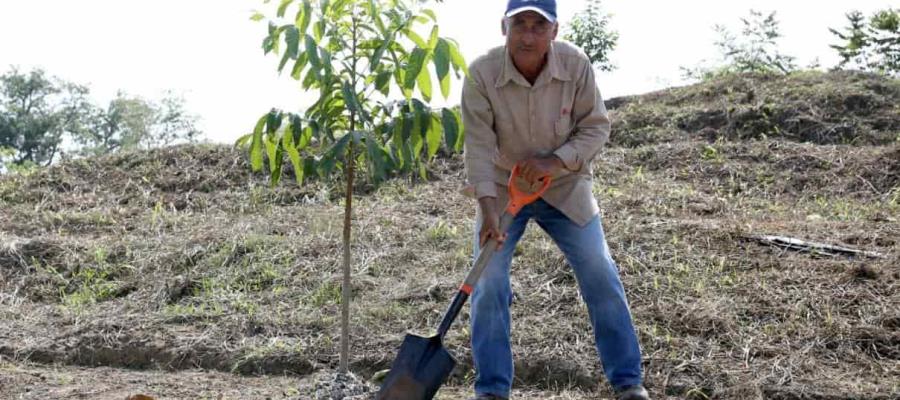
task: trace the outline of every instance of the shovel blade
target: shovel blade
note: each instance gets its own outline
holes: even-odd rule
[[[457,363],[444,347],[440,338],[436,336],[430,337],[424,337],[408,334],[404,339],[397,356],[377,395],[375,400],[430,400],[449,376]]]

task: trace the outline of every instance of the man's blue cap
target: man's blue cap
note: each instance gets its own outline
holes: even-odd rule
[[[555,0],[509,0],[505,17],[512,17],[512,16],[525,11],[533,11],[540,14],[551,22],[556,22],[557,17],[556,10],[557,9]]]

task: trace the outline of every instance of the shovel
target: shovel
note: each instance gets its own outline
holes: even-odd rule
[[[455,359],[444,347],[442,341],[449,328],[468,299],[473,289],[496,249],[498,245],[496,240],[491,239],[486,243],[446,312],[435,335],[427,338],[411,334],[406,335],[389,372],[376,396],[376,400],[430,400],[448,377],[456,365]],[[500,231],[505,233],[511,224],[515,215],[526,205],[538,199],[550,185],[552,179],[548,176],[541,179],[542,185],[538,190],[532,193],[521,192],[515,183],[519,175],[519,169],[517,164],[513,169],[508,184],[509,202],[500,220]]]

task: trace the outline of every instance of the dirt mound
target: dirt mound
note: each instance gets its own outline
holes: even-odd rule
[[[784,76],[749,74],[732,75],[689,86],[669,89],[644,95],[610,99],[609,106],[614,126],[611,143],[626,146],[702,138],[712,141],[721,138],[736,140],[767,138],[780,138],[791,141],[822,144],[849,144],[856,145],[895,143],[900,133],[900,122],[898,106],[900,102],[900,80],[861,72],[840,71],[836,72],[800,72]]]
[[[220,197],[223,191],[244,190],[256,180],[249,172],[246,154],[224,145],[183,145],[144,151],[131,151],[69,161],[23,176],[0,176],[0,199],[12,204],[37,203],[47,210],[82,210],[105,207],[160,207],[177,210],[200,210],[234,202],[232,196]]]
[[[643,146],[628,152],[624,160],[627,165],[672,176],[677,180],[691,183],[693,187],[710,192],[758,191],[767,195],[818,196],[825,194],[837,196],[878,197],[890,194],[900,186],[900,144],[881,146],[814,145],[785,141],[725,141],[720,143],[686,142],[667,143],[656,146]]]

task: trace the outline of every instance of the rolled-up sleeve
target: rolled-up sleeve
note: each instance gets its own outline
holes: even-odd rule
[[[596,83],[591,63],[586,63],[579,78],[572,113],[576,123],[575,130],[566,142],[554,151],[555,155],[560,158],[567,169],[573,171],[581,170],[586,162],[591,161],[607,142],[610,134],[611,126],[607,111]]]
[[[471,70],[471,75],[464,83],[461,100],[461,108],[464,131],[464,159],[468,186],[464,191],[476,198],[489,197],[497,197],[497,191],[495,181],[495,170],[492,159],[497,151],[497,137],[493,127],[494,119],[492,109],[482,82],[475,71]]]

